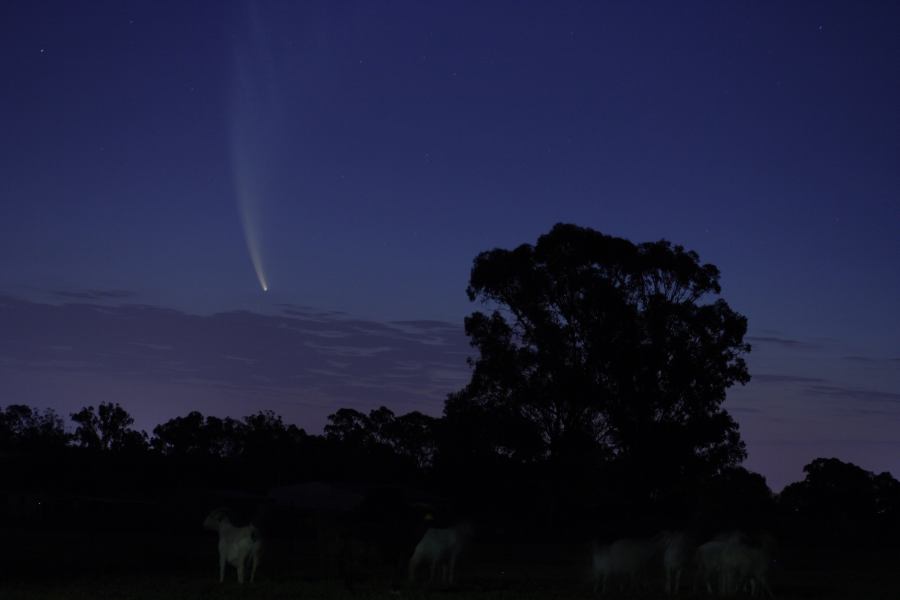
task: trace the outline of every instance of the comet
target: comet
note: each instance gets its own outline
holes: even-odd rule
[[[273,158],[280,141],[280,133],[283,129],[283,121],[272,58],[260,20],[253,4],[247,3],[249,32],[236,42],[234,50],[234,74],[230,105],[232,170],[236,200],[249,258],[261,290],[266,293],[269,289],[269,279],[266,272],[262,240],[264,205],[272,196],[270,185],[275,176],[272,170]]]
[[[254,201],[254,196],[250,193],[238,182],[238,191],[237,196],[242,225],[247,248],[250,259],[259,284],[263,292],[268,292],[269,286],[264,266],[261,245],[259,237],[260,228],[258,210],[258,203]]]

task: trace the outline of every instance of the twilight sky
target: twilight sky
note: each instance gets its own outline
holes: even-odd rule
[[[146,427],[193,409],[236,417],[268,407],[312,431],[320,431],[326,415],[343,406],[440,413],[443,397],[467,381],[462,317],[473,309],[464,294],[472,258],[482,250],[531,242],[558,221],[572,222],[638,242],[666,238],[695,250],[722,270],[724,299],[750,319],[752,384],[730,391],[728,403],[750,448],[749,467],[765,474],[775,489],[802,477],[801,466],[817,456],[833,456],[900,477],[900,73],[900,5],[888,2],[607,2],[561,3],[288,2],[10,1],[0,4],[0,403],[26,403],[68,413],[86,404],[118,400]]]

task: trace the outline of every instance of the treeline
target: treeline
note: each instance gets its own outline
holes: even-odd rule
[[[242,418],[207,416],[195,411],[157,425],[149,435],[134,428],[134,418],[118,403],[101,403],[71,414],[71,427],[52,409],[41,410],[24,405],[9,405],[0,411],[0,454],[6,467],[5,488],[51,489],[72,488],[112,494],[129,488],[128,480],[142,480],[146,489],[168,485],[215,486],[262,492],[275,485],[308,480],[350,481],[395,481],[410,482],[426,475],[433,465],[439,420],[417,412],[397,416],[384,406],[367,414],[344,408],[329,416],[324,435],[311,435],[271,411],[261,411]],[[91,466],[96,475],[86,474],[83,469],[55,472],[62,463]],[[102,466],[123,468],[109,473],[102,472]]]
[[[829,544],[845,541],[891,546],[900,531],[900,483],[888,473],[875,474],[834,458],[819,458],[805,467],[805,479],[787,486],[780,494],[773,494],[762,476],[740,467],[727,467],[705,480],[689,480],[661,496],[638,498],[614,460],[595,465],[590,478],[563,482],[546,461],[523,465],[512,457],[496,452],[492,461],[469,462],[470,442],[453,430],[461,424],[415,412],[399,415],[384,407],[366,413],[344,408],[329,416],[323,435],[310,434],[266,410],[239,419],[205,416],[196,411],[157,425],[150,435],[133,428],[133,419],[119,404],[105,403],[71,414],[71,428],[53,411],[11,404],[0,411],[0,455],[5,475],[2,488],[8,494],[17,492],[102,498],[110,500],[150,501],[177,491],[246,493],[258,503],[274,487],[312,481],[414,487],[446,499],[456,514],[465,513],[491,524],[490,533],[514,539],[524,520],[532,537],[536,531],[549,538],[576,538],[589,532],[591,536],[612,537],[677,525],[704,535],[727,529],[777,532],[781,539]]]

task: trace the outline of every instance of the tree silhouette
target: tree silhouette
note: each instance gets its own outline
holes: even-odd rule
[[[84,407],[81,411],[71,414],[71,419],[78,425],[74,434],[73,439],[80,447],[92,450],[115,451],[130,451],[147,449],[147,437],[145,433],[137,431],[131,428],[134,422],[130,414],[117,403],[100,403],[95,411],[93,406]]]
[[[186,456],[207,454],[210,449],[210,445],[204,434],[204,418],[202,414],[196,411],[192,411],[186,416],[173,418],[153,428],[153,438],[151,444],[154,449],[165,454],[175,456]]]
[[[787,486],[781,495],[784,502],[789,502],[795,510],[833,517],[838,514],[847,514],[871,516],[876,510],[875,488],[873,480],[873,474],[851,463],[846,463],[834,458],[818,458],[804,467],[805,479]]]
[[[384,406],[371,410],[367,418],[369,434],[373,443],[393,447],[391,436],[392,432],[391,430],[396,420],[396,416],[393,411]]]
[[[274,458],[283,453],[288,452],[299,447],[307,436],[305,431],[292,424],[286,426],[280,416],[270,410],[265,410],[246,417],[240,425],[239,432],[242,445],[241,451],[244,456],[252,457]]]
[[[209,445],[208,451],[210,455],[221,457],[234,457],[242,450],[242,443],[239,432],[241,428],[240,422],[230,417],[220,418],[213,416],[207,416],[203,429],[204,443]]]
[[[496,249],[479,254],[474,261],[467,292],[471,301],[479,300],[493,309],[488,315],[477,310],[464,320],[470,343],[479,350],[470,384],[448,399],[444,412],[450,420],[474,413],[502,416],[516,433],[497,428],[488,443],[509,454],[548,460],[560,464],[576,464],[588,455],[616,457],[650,478],[683,476],[687,472],[713,473],[740,462],[746,456],[736,423],[721,406],[728,386],[750,381],[743,355],[751,349],[743,341],[747,322],[721,299],[705,302],[720,293],[718,268],[700,263],[697,254],[666,241],[638,244],[573,225],[558,224],[534,245],[524,244],[512,250]],[[526,448],[539,439],[540,448]]]
[[[438,420],[417,411],[413,411],[390,420],[384,429],[384,439],[388,441],[397,454],[413,461],[416,467],[420,469],[426,469],[432,467],[436,448],[435,437]]]
[[[69,438],[65,431],[62,419],[51,409],[40,410],[24,405],[17,405],[13,404],[0,411],[0,449],[7,450],[40,451],[57,450],[65,447],[68,442]]]
[[[759,531],[773,527],[775,508],[774,497],[763,475],[749,471],[743,467],[725,468],[715,476],[702,483],[699,489],[687,491],[700,494],[693,507],[693,528],[709,535],[728,530]]]
[[[195,410],[183,417],[177,417],[154,427],[152,445],[158,451],[164,454],[179,457],[227,457],[236,455],[242,445],[239,432],[242,424],[231,418],[222,419],[212,416],[205,417]]]
[[[373,442],[372,425],[368,416],[358,410],[347,408],[342,408],[327,417],[329,423],[324,427],[324,432],[327,439],[341,443],[349,447],[363,447],[369,445]]]
[[[342,465],[338,470],[346,476],[352,474],[367,479],[406,481],[429,472],[433,465],[438,443],[437,439],[438,421],[434,418],[415,411],[399,416],[382,405],[366,414],[355,409],[343,408],[328,416],[328,422],[325,428],[325,440],[332,457]]]
[[[815,539],[820,537],[841,539],[886,538],[890,543],[894,543],[895,535],[900,533],[900,483],[888,473],[874,474],[854,464],[842,461],[836,458],[818,458],[804,467],[805,479],[788,485],[779,496],[779,502],[783,510],[806,535]]]

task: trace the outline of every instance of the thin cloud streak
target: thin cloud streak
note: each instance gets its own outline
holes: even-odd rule
[[[768,344],[775,345],[787,348],[797,349],[818,347],[818,344],[787,338],[771,336],[746,336],[745,340],[752,344]]]

